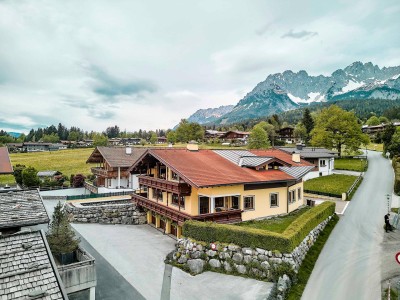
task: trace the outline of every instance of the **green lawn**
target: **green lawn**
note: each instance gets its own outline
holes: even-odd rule
[[[370,143],[367,147],[368,150],[372,150],[376,151],[383,152],[383,144]]]
[[[332,174],[334,175],[323,176],[309,180],[304,182],[304,190],[314,191],[317,192],[328,193],[336,195],[341,198],[342,193],[344,193],[348,191],[354,182],[357,178],[357,176],[346,175],[338,174]]]
[[[362,172],[365,171],[367,164],[367,160],[363,159],[353,158],[335,158],[334,165],[335,163],[334,168],[340,170],[346,170]]]
[[[251,221],[246,221],[234,225],[238,226],[247,227],[265,230],[281,233],[296,219],[304,213],[310,209],[310,207],[306,206],[287,215],[286,216],[276,217],[270,219]]]
[[[87,175],[91,174],[90,169],[94,164],[86,164],[86,161],[94,149],[92,148],[83,148],[81,149],[73,149],[43,152],[21,153],[11,153],[10,156],[11,162],[14,167],[17,164],[22,164],[26,166],[31,166],[35,168],[39,171],[50,170],[58,170],[68,177],[72,174],[82,174]],[[0,184],[4,184],[6,183],[11,184],[15,182],[13,175],[4,175],[0,177]]]

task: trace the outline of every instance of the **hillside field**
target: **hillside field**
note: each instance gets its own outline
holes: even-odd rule
[[[24,153],[11,153],[10,156],[11,162],[13,166],[20,164],[27,166],[31,166],[35,168],[39,171],[52,170],[56,170],[61,172],[68,177],[72,174],[82,174],[87,175],[91,174],[90,168],[94,166],[93,164],[86,164],[86,161],[95,148],[85,148],[83,149],[71,149],[55,151]],[[10,183],[14,183],[14,177],[11,175],[0,176],[0,184]]]

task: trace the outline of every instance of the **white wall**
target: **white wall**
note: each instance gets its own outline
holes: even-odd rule
[[[112,184],[108,185],[108,181],[106,179],[106,187],[109,188],[118,188],[118,180],[117,178],[113,178],[111,179],[111,183]],[[120,182],[120,186],[128,188],[128,178],[126,177],[121,177]]]
[[[138,189],[139,188],[139,184],[137,175],[133,174],[131,175],[130,184],[130,188],[134,190]]]
[[[334,164],[334,158],[321,158],[319,159],[318,160],[318,171],[313,171],[308,173],[303,179],[304,181],[315,178],[320,176],[324,176],[333,174]],[[325,161],[325,166],[321,166],[321,160],[324,161]]]

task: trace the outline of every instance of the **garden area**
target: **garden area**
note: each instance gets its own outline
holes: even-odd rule
[[[346,170],[353,171],[362,172],[366,171],[368,164],[368,163],[367,159],[357,158],[335,158],[334,165],[334,169],[341,170]]]
[[[306,192],[324,195],[335,197],[342,197],[342,193],[347,193],[352,186],[355,182],[358,177],[357,176],[338,174],[332,174],[334,175],[323,176],[309,180],[304,182],[304,191]]]
[[[238,226],[259,229],[264,230],[268,230],[274,232],[280,233],[284,232],[291,223],[302,215],[306,212],[312,208],[307,206],[292,212],[287,215],[274,217],[269,219],[259,220],[255,220],[247,221],[235,224],[233,225]]]

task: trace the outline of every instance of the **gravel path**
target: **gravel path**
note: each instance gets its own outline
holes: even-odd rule
[[[368,151],[369,167],[364,179],[343,216],[335,228],[320,255],[301,299],[307,300],[332,299],[348,300],[359,299],[381,299],[381,264],[382,250],[384,215],[387,211],[386,194],[391,193],[393,188],[393,172],[389,161],[383,158],[379,152]]]

